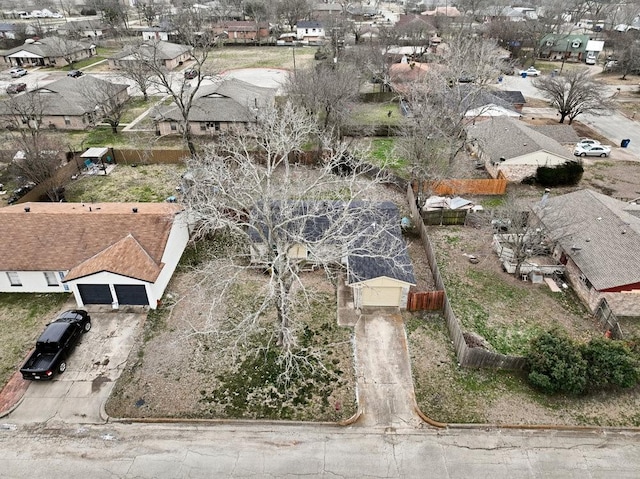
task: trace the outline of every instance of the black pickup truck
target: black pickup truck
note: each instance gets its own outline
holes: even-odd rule
[[[62,373],[66,370],[66,359],[73,350],[82,334],[91,330],[91,318],[85,310],[71,310],[63,312],[54,322],[48,324],[46,328],[37,341],[35,349],[20,370],[24,379],[31,380],[51,380],[55,372]]]

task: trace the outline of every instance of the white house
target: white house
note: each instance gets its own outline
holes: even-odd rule
[[[165,203],[24,203],[0,209],[0,219],[11,240],[0,243],[0,292],[47,293],[73,293],[79,307],[92,304],[107,305],[117,308],[123,305],[147,306],[155,310],[176,267],[189,238],[188,226],[180,205]]]
[[[325,30],[321,23],[317,21],[298,21],[296,25],[296,31],[297,39],[306,43],[312,44],[316,44],[324,42],[325,36]]]

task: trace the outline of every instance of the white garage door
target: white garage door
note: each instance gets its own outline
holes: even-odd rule
[[[368,287],[366,286],[362,288],[362,306],[365,307],[369,306],[378,307],[398,307],[400,303],[402,292],[402,287]]]

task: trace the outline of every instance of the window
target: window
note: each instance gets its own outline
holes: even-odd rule
[[[11,286],[22,286],[19,276],[17,272],[6,272],[7,276],[9,280]]]
[[[65,274],[62,272],[58,272],[58,273],[60,280],[64,280],[64,278]],[[63,284],[64,291],[68,291],[70,290],[69,286],[65,283],[66,284]]]
[[[70,125],[71,123],[70,117],[66,116],[65,115],[64,120],[65,125]]]
[[[48,286],[58,286],[57,278],[56,277],[55,273],[51,272],[44,272],[44,275]]]
[[[171,123],[170,126],[171,131],[177,131],[177,124],[175,123]]]
[[[200,123],[200,130],[202,131],[206,131],[208,124],[204,123]]]
[[[220,122],[207,122],[206,124],[206,128],[213,129],[216,131],[220,131]]]

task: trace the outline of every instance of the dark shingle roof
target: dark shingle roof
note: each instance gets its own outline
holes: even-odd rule
[[[348,273],[348,282],[352,284],[383,276],[414,284],[415,280],[412,264],[401,232],[397,207],[391,202],[372,203],[360,201],[353,201],[348,204],[338,201],[321,201],[317,202],[289,203],[274,202],[269,212],[273,223],[281,223],[282,227],[276,232],[280,235],[286,235],[291,231],[294,238],[302,238],[310,244],[331,236],[339,246],[340,237],[350,236],[347,253]],[[252,211],[254,227],[249,230],[249,235],[254,242],[263,243],[268,234],[263,218],[258,217],[265,212],[256,210]],[[344,218],[344,214],[349,214],[349,222],[341,221],[338,230],[335,223],[335,218]],[[281,213],[282,208],[294,208],[293,212]],[[295,221],[283,221],[290,217]]]
[[[510,103],[512,105],[517,105],[526,103],[524,96],[521,91],[503,90],[491,90],[491,94],[501,99],[506,102]]]
[[[591,190],[584,189],[547,200],[546,207],[539,215],[546,227],[562,246],[565,252],[575,263],[598,291],[640,282],[640,219],[626,211],[627,204]]]

